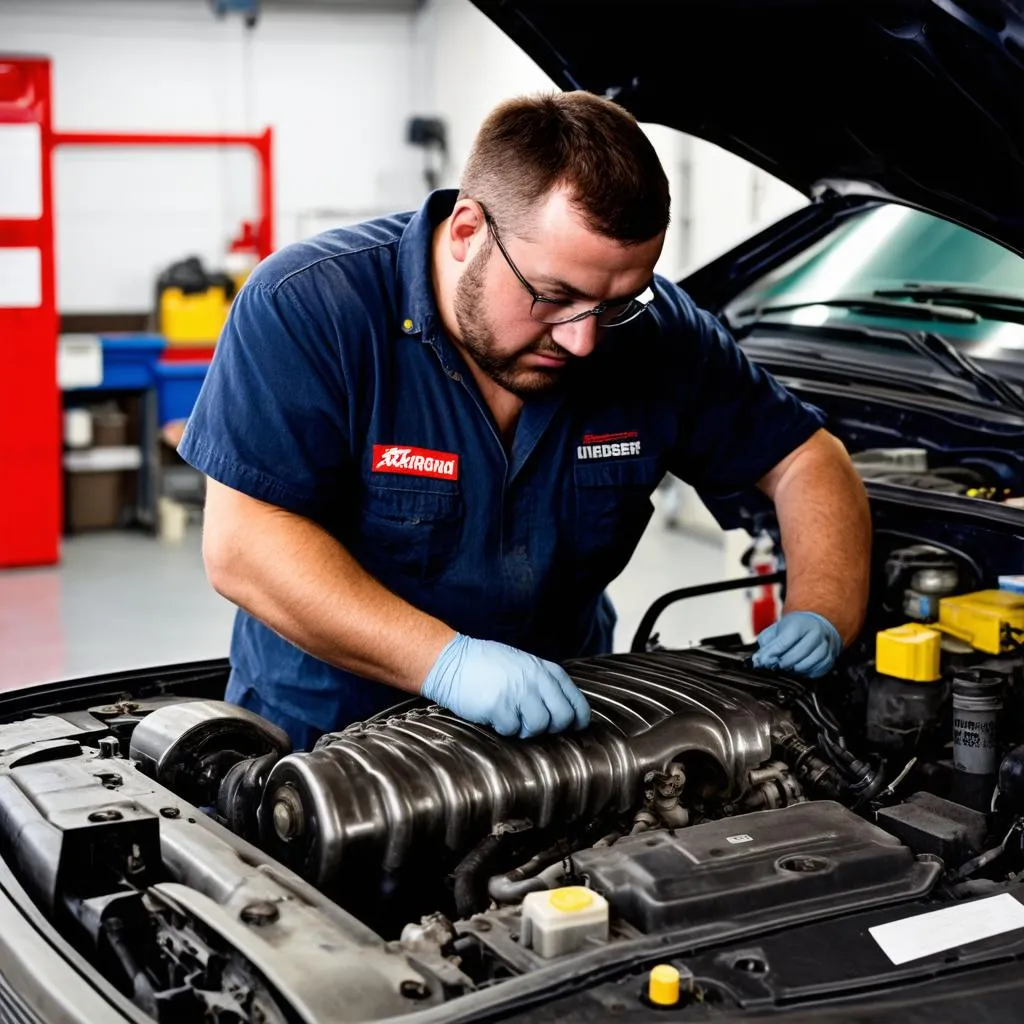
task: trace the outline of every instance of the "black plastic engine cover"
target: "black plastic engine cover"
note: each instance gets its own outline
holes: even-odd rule
[[[927,791],[911,795],[904,803],[880,809],[876,819],[881,827],[906,843],[916,852],[933,854],[941,858],[947,867],[957,867],[983,850],[988,830],[986,815],[980,811],[944,799]]]
[[[658,831],[625,838],[610,847],[582,851],[572,857],[577,872],[589,877],[590,886],[609,899],[613,913],[647,934],[714,923],[770,920],[774,926],[915,897],[929,891],[942,869],[941,861],[931,856],[918,857],[898,839],[856,816],[838,803],[822,801],[737,816],[673,831]]]

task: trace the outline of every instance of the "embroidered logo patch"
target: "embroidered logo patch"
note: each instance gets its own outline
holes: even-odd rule
[[[378,472],[422,476],[450,480],[457,480],[459,458],[457,454],[442,452],[421,448],[390,445],[373,445],[373,471]]]
[[[638,431],[627,431],[618,433],[598,434],[584,434],[583,443],[577,447],[577,458],[581,460],[588,460],[640,455],[641,451],[641,444]]]

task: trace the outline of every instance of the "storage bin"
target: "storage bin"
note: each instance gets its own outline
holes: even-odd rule
[[[173,263],[158,276],[156,284],[156,327],[170,345],[187,345],[208,346],[216,343],[237,289],[235,279],[221,270],[208,270],[198,256],[193,255]]]
[[[103,377],[101,386],[105,390],[123,389],[128,390],[145,389],[153,387],[153,371],[167,342],[158,335],[112,335],[101,337],[103,360]]]
[[[216,342],[224,323],[232,300],[224,287],[212,286],[201,292],[190,295],[178,287],[168,287],[160,294],[159,323],[162,336],[171,344],[182,345],[194,344],[205,345]]]
[[[124,498],[122,473],[116,471],[68,472],[66,480],[66,503],[68,526],[72,532],[87,530],[114,528],[119,525]]]
[[[160,362],[155,367],[155,377],[158,396],[158,415],[160,427],[175,420],[185,420],[190,415],[208,369],[209,362]]]
[[[128,418],[127,414],[117,409],[109,409],[104,408],[92,410],[92,444],[99,447],[115,447],[127,445],[127,432]]]

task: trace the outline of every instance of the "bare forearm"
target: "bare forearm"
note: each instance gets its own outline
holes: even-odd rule
[[[455,634],[449,626],[409,605],[373,579],[331,535],[310,520],[244,496],[211,480],[208,484],[203,547],[207,573],[216,590],[288,640],[319,659],[410,692],[416,692],[440,651]]]
[[[821,614],[836,626],[845,645],[855,638],[863,623],[869,589],[871,534],[870,514],[865,490],[839,441],[823,432],[781,476],[773,492],[787,567],[785,611],[809,610]]]

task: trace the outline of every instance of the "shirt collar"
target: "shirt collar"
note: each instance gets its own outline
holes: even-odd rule
[[[439,189],[430,193],[420,208],[415,212],[403,231],[398,250],[398,314],[403,333],[411,337],[415,336],[424,341],[429,341],[440,324],[440,316],[432,282],[432,242],[434,230],[452,211],[458,194],[457,189]]]

